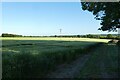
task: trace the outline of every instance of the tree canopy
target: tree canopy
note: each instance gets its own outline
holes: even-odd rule
[[[120,28],[120,1],[118,2],[81,2],[82,6],[83,11],[84,10],[88,10],[88,11],[93,13],[94,16],[95,14],[95,19],[97,20],[101,20],[101,24],[100,22],[101,26],[102,24],[101,28],[100,28],[97,30],[108,31],[106,30],[111,31],[116,31],[117,28]]]

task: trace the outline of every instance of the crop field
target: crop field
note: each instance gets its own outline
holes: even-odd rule
[[[47,73],[55,70],[57,65],[63,64],[65,63],[69,63],[76,59],[76,58],[81,57],[85,54],[89,54],[89,50],[90,52],[92,48],[93,49],[98,46],[100,42],[102,42],[106,43],[110,40],[95,39],[79,38],[2,38],[2,47],[0,50],[2,50],[3,75],[3,78],[16,78],[37,77],[44,77],[46,74]]]
[[[0,33],[0,72],[0,79],[2,76],[2,80],[25,80],[34,78],[54,79],[54,78],[61,79],[76,79],[80,80],[89,78],[94,80],[97,79],[104,80],[108,79],[120,80],[120,51],[119,53],[120,47],[120,15],[119,17],[120,9],[120,0],[110,0],[105,2],[104,1],[99,3],[97,0],[94,0],[98,2],[87,2],[91,0],[86,0],[84,3],[82,0],[74,2],[72,1],[49,1],[51,0],[45,2],[41,1],[37,2],[29,1],[28,0],[24,2],[19,0],[20,3],[11,1],[3,2],[1,5],[2,15],[2,25],[0,28],[3,28]],[[93,14],[86,13],[88,12]]]
[[[85,38],[71,38],[73,37],[69,38],[65,38],[61,37],[63,38],[58,37],[54,38],[56,37],[21,37],[23,38],[19,37],[0,37],[0,39],[5,40],[46,40],[51,41],[49,40],[56,41],[80,41],[93,42],[105,42],[105,43],[109,41],[109,39],[99,39]]]

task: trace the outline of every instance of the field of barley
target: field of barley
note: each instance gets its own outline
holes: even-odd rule
[[[98,47],[100,43],[106,43],[110,40],[103,39],[99,39],[81,38],[43,38],[30,38],[26,37],[28,38],[2,38],[2,47],[0,50],[2,50],[3,75],[3,78],[21,78],[40,77],[38,78],[44,77],[47,73],[55,70],[58,65],[62,64],[69,63],[75,60],[79,57],[81,57],[85,54],[89,54],[89,53],[92,49],[96,49],[96,47]]]

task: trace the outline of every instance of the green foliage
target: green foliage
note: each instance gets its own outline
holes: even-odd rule
[[[95,35],[89,34],[85,36],[88,38],[99,38],[101,36],[99,35]]]
[[[1,36],[4,37],[17,37],[15,38],[19,37],[22,38],[20,37],[25,38],[47,38],[45,39],[50,38],[52,37],[53,39],[53,37],[57,39],[57,38],[61,37],[59,38],[90,38],[103,39],[120,39],[120,38],[119,34],[108,34],[110,35],[102,34],[93,34],[79,35],[64,35],[58,36],[60,35],[48,36],[25,36],[14,34],[3,33]],[[32,45],[31,42],[30,44]],[[23,44],[24,46],[24,43]]]
[[[101,23],[102,27],[98,29],[101,30],[106,31],[107,30],[112,31],[116,31],[116,28],[120,28],[120,2],[81,2],[82,6],[82,7],[83,10],[87,10],[93,13],[93,15],[95,15],[96,20],[101,20]]]
[[[12,34],[4,33],[3,32],[1,36],[4,37],[22,37],[22,35]]]
[[[112,34],[108,34],[107,37],[109,39],[113,38]]]

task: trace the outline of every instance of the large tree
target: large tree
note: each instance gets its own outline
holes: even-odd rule
[[[84,10],[87,10],[93,13],[94,16],[95,14],[95,19],[97,20],[101,20],[101,23],[100,24],[102,25],[100,29],[99,27],[99,30],[105,31],[109,30],[107,31],[116,31],[117,28],[120,28],[120,2],[81,2],[82,6],[83,11]]]

